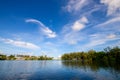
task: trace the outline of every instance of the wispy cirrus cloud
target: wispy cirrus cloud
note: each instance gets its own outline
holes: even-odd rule
[[[29,22],[34,23],[39,25],[41,30],[43,33],[45,35],[49,38],[55,38],[57,36],[55,32],[54,32],[46,26],[40,21],[35,19],[26,19],[26,22]]]
[[[92,47],[94,46],[106,44],[107,42],[112,41],[118,40],[120,36],[119,37],[120,25],[120,19],[118,15],[115,14],[117,14],[118,13],[120,9],[119,4],[120,4],[119,0],[100,0],[100,3],[96,2],[98,1],[90,0],[91,1],[83,0],[69,0],[66,6],[64,7],[68,12],[73,13],[75,12],[78,15],[74,15],[75,17],[77,16],[76,21],[72,22],[73,23],[69,23],[63,28],[64,36],[64,41],[69,44],[77,44],[81,43],[79,42],[84,43],[83,46]],[[99,13],[102,17],[97,17],[96,17]],[[90,26],[86,28],[88,22],[89,24],[90,22]],[[103,20],[102,18],[103,16],[105,18],[103,22],[101,21]],[[116,16],[109,16],[108,15],[116,15]],[[99,37],[95,37],[96,34]],[[81,17],[79,20],[78,17]],[[94,37],[92,36],[90,35],[94,35]],[[106,10],[107,7],[107,12]],[[89,22],[88,20],[89,18]]]
[[[104,44],[105,44],[110,41],[112,41],[119,40],[120,38],[120,33],[119,35],[120,29],[120,25],[119,27],[120,23],[120,17],[114,17],[116,18],[112,18],[104,22],[94,26],[95,27],[90,28],[94,31],[95,31],[91,36],[89,33],[88,37],[89,35],[89,39],[90,39],[88,44],[86,44],[87,48],[88,46],[91,47],[99,45]]]
[[[19,47],[30,49],[40,49],[40,47],[34,44],[29,42],[19,41],[14,40],[10,39],[0,38],[0,42],[1,41],[7,44],[8,44]]]
[[[94,47],[95,46],[104,44],[109,41],[119,40],[120,38],[119,39],[120,36],[115,34],[116,33],[110,33],[112,34],[108,33],[108,34],[101,33],[97,34],[97,33],[93,35],[89,35],[89,39],[90,39],[89,43],[84,46],[87,47]]]
[[[65,7],[64,8],[69,12],[74,12],[75,10],[75,12],[80,10],[90,2],[86,0],[69,0],[69,1]]]
[[[104,31],[106,34],[106,32],[109,33],[119,33],[120,31],[120,25],[119,27],[120,23],[120,17],[116,17],[111,19],[110,19],[104,22],[94,26],[95,29],[100,32],[100,31]]]
[[[87,23],[89,22],[87,18],[84,16],[82,17],[71,24],[71,23],[66,25],[66,26],[63,27],[62,34],[64,37],[64,42],[70,44],[76,44],[80,41],[81,41],[83,37],[79,35],[81,35],[81,30],[85,28]]]
[[[103,27],[104,26],[105,27],[107,25],[112,24],[116,22],[120,22],[120,17],[117,17],[110,19],[104,22],[97,25],[95,26],[98,27]],[[114,25],[114,27],[115,27],[115,26]]]
[[[111,34],[106,37],[109,39],[115,39],[117,36],[118,35],[112,34]]]
[[[119,11],[120,13],[120,0],[101,0],[100,2],[104,4],[108,7],[107,10],[108,8],[107,13],[108,17],[110,15],[112,15]]]

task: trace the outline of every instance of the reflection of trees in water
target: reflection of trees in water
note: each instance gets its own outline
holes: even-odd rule
[[[101,63],[99,62],[92,62],[92,63],[85,61],[71,61],[67,60],[69,61],[62,61],[62,63],[65,67],[74,68],[80,69],[78,68],[83,69],[84,69],[85,72],[88,68],[89,69],[95,72],[100,70],[101,69],[107,70],[108,71],[117,77],[118,77],[119,74],[120,76],[120,64],[113,63],[107,64],[106,64],[102,62]]]
[[[88,62],[78,61],[62,61],[62,64],[67,67],[74,68],[81,68],[85,70],[88,68],[93,69],[91,70],[95,71],[99,69],[99,67],[95,65],[92,65],[92,64]]]
[[[61,60],[67,60],[69,61],[64,61],[62,62],[65,66],[74,68],[77,67],[75,68],[80,68],[84,70],[86,70],[86,67],[88,71],[89,69],[95,72],[96,71],[100,71],[102,69],[106,71],[109,71],[109,73],[116,75],[116,78],[118,74],[120,77],[120,47],[114,47],[112,48],[108,47],[106,48],[102,51],[98,51],[90,50],[87,52],[75,52],[63,54],[61,58],[63,59]]]

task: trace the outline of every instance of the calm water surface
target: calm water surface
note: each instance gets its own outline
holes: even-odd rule
[[[115,65],[114,66],[110,66],[94,64],[88,64],[90,65],[83,63],[67,61],[0,61],[0,80],[120,80],[120,68]]]

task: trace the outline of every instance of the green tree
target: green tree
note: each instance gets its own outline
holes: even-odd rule
[[[8,60],[15,60],[16,59],[14,55],[10,55],[9,57],[8,55]]]
[[[7,56],[2,54],[0,54],[0,60],[6,60],[7,58]]]

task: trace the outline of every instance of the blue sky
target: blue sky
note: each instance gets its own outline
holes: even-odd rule
[[[7,54],[20,54],[41,55],[46,55],[56,57],[60,56],[65,53],[69,52],[86,51],[91,50],[89,49],[101,50],[106,47],[109,46],[119,46],[120,44],[120,0],[0,0],[0,52]]]

